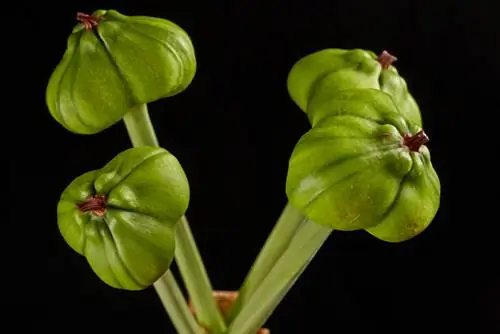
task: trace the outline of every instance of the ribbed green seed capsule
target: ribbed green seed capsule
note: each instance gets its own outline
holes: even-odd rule
[[[174,156],[162,148],[146,147],[139,147],[129,149],[120,153],[101,169],[88,172],[78,177],[68,185],[62,194],[57,208],[59,229],[64,239],[71,248],[86,258],[92,269],[101,280],[112,287],[127,290],[141,290],[150,286],[167,271],[174,257],[176,224],[185,213],[189,202],[189,184],[181,165]]]
[[[46,94],[46,101],[51,115],[68,130],[80,134],[94,134],[100,132],[121,120],[133,105],[144,104],[175,95],[187,88],[192,81],[196,71],[196,60],[192,43],[187,33],[174,23],[164,19],[142,16],[125,16],[114,10],[99,10],[90,15],[78,13],[77,17],[80,22],[74,29],[68,40],[67,50],[50,78]]]

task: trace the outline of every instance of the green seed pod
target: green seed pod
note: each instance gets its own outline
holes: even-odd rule
[[[304,215],[316,223],[340,230],[348,231],[364,229],[379,239],[390,242],[399,242],[407,240],[422,232],[432,221],[438,209],[440,200],[440,185],[438,177],[432,165],[429,151],[425,145],[428,140],[419,123],[412,123],[400,113],[392,97],[388,94],[376,89],[354,89],[342,91],[344,99],[339,101],[332,97],[331,103],[322,103],[323,110],[315,110],[316,115],[322,115],[322,120],[300,139],[291,156],[286,187],[289,202]]]
[[[196,61],[193,46],[187,33],[174,23],[163,19],[141,16],[125,16],[114,10],[99,10],[90,15],[79,13],[77,17],[81,22],[74,29],[68,40],[68,45],[63,57],[50,78],[46,93],[46,102],[51,115],[68,130],[80,134],[94,134],[100,132],[121,120],[131,106],[145,104],[180,93],[190,84],[194,77],[196,69]]]
[[[174,257],[174,240],[176,223],[184,214],[189,204],[189,185],[183,170],[177,159],[163,148],[139,147],[126,150],[119,154],[100,170],[87,172],[74,180],[63,192],[58,205],[58,226],[63,237],[71,248],[85,257],[93,270],[99,278],[112,287],[127,290],[141,290],[150,286],[167,271]]]
[[[349,50],[337,49],[326,49],[306,56],[299,60],[292,68],[288,77],[288,90],[293,101],[307,114],[310,121],[313,126],[322,119],[311,113],[311,103],[320,104],[331,101],[338,94],[344,90],[357,88],[361,89],[370,88],[386,92],[394,99],[398,109],[408,120],[416,124],[421,123],[421,115],[417,104],[408,91],[406,82],[398,73],[397,69],[391,64],[397,59],[385,51],[379,57],[374,52],[358,49]]]

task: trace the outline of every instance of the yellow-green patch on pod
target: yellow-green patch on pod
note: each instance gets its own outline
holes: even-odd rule
[[[326,49],[315,52],[304,57],[294,64],[288,76],[287,83],[289,93],[293,101],[307,114],[310,121],[313,126],[321,120],[324,115],[318,116],[314,112],[318,105],[329,103],[337,97],[342,98],[341,92],[345,90],[370,88],[380,90],[389,94],[394,100],[400,113],[413,123],[421,123],[421,117],[419,107],[408,90],[406,81],[401,77],[393,64],[397,58],[385,51],[378,55],[372,51],[360,49]]]

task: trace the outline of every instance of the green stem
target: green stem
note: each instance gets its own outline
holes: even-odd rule
[[[227,318],[228,323],[231,323],[254,292],[259,286],[288,247],[298,229],[306,220],[295,208],[287,204],[260,252],[246,277],[244,282],[239,291],[238,298],[229,311]]]
[[[252,334],[256,332],[261,328],[292,286],[314,257],[317,252],[326,240],[332,231],[332,229],[307,221],[298,230],[288,248],[274,266],[265,279],[255,291],[236,317],[229,327],[228,334]]]
[[[183,216],[177,226],[176,235],[176,249],[175,258],[181,274],[192,301],[193,306],[196,311],[198,321],[204,327],[210,330],[210,333],[225,333],[227,329],[225,322],[218,308],[215,300],[212,294],[212,287],[209,279],[186,218]]]
[[[147,104],[142,104],[130,108],[129,112],[122,118],[124,122],[131,141],[134,147],[149,146],[155,147],[159,146],[158,140],[152,123],[148,113]]]
[[[195,242],[190,229],[186,218],[183,216],[177,226],[176,235],[176,249],[175,258],[181,274],[185,282],[186,288],[196,311],[197,319],[201,325],[210,330],[212,334],[222,333],[226,331],[226,327],[225,322],[216,304],[215,300],[212,296],[212,288]],[[123,119],[130,138],[134,147],[147,146],[159,146],[157,138],[145,104],[132,107]]]
[[[190,311],[184,298],[183,294],[178,285],[172,272],[170,270],[153,285],[175,328],[178,334],[202,334],[203,330],[198,324]]]

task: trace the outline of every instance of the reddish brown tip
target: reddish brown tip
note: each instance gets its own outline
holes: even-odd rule
[[[421,146],[427,144],[425,143],[429,142],[429,138],[422,129],[418,133],[412,136],[411,134],[406,134],[403,138],[403,142],[402,144],[408,147],[410,151],[415,152],[419,152]]]
[[[83,213],[87,212],[91,212],[94,215],[100,217],[104,216],[106,212],[107,204],[107,199],[105,195],[92,195],[87,198],[84,202],[80,203],[77,204],[78,209]]]
[[[393,63],[397,61],[397,58],[388,52],[384,50],[377,58],[377,60],[381,65],[384,70],[388,69]]]
[[[102,17],[97,17],[87,14],[80,12],[78,12],[76,16],[77,21],[81,22],[85,30],[89,30],[95,27],[97,27],[99,23],[102,19]]]

